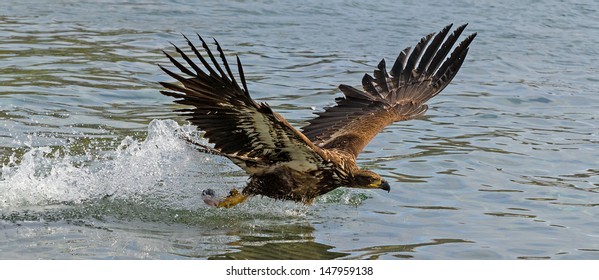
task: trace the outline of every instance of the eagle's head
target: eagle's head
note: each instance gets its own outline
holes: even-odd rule
[[[352,178],[350,187],[356,188],[371,189],[380,189],[385,190],[389,192],[390,191],[390,187],[389,183],[385,180],[378,174],[374,172],[366,170],[359,170],[354,173]]]

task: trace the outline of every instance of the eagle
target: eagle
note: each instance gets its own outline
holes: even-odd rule
[[[157,65],[176,82],[159,82],[166,89],[159,91],[165,95],[176,98],[174,102],[187,106],[177,111],[200,130],[209,144],[202,144],[188,136],[183,139],[201,151],[225,157],[245,171],[249,176],[247,184],[241,191],[233,188],[226,197],[218,198],[210,188],[202,192],[203,201],[212,206],[229,208],[241,203],[249,197],[259,195],[281,200],[288,200],[309,204],[317,197],[340,187],[390,190],[390,184],[377,173],[362,169],[356,163],[356,159],[363,149],[379,132],[392,123],[416,118],[424,114],[428,108],[425,103],[444,89],[456,75],[465,59],[476,33],[471,34],[453,48],[467,24],[458,27],[450,34],[452,23],[437,33],[432,33],[422,38],[413,48],[409,47],[401,51],[388,72],[384,58],[379,62],[372,76],[366,73],[362,79],[362,90],[342,83],[339,87],[344,96],[336,98],[334,106],[326,107],[299,130],[293,126],[266,103],[258,102],[251,98],[240,59],[236,55],[237,79],[234,74],[219,43],[214,39],[220,62],[201,36],[197,34],[202,46],[202,52],[183,34],[192,55],[188,55],[178,47],[171,43],[179,56],[178,60],[163,50],[164,54],[172,64],[173,70]]]

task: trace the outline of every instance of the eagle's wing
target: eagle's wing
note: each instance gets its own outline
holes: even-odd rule
[[[182,72],[184,76],[173,72],[161,66],[162,70],[180,83],[161,83],[167,90],[160,92],[166,95],[178,98],[175,102],[191,106],[190,108],[178,110],[189,116],[190,122],[205,132],[204,137],[214,144],[214,150],[232,160],[243,169],[251,173],[258,172],[263,168],[279,165],[286,165],[299,171],[315,170],[322,159],[322,150],[317,147],[300,132],[294,128],[280,115],[272,111],[266,103],[257,103],[250,97],[240,60],[237,56],[237,68],[242,87],[237,82],[219,44],[215,41],[222,63],[222,68],[203,39],[198,35],[204,50],[211,62],[212,66],[191,42],[185,37],[189,46],[202,65],[203,69],[181,50],[175,46],[176,51],[191,68],[186,67],[167,53],[164,52],[174,66]]]
[[[304,135],[320,147],[327,149],[337,149],[353,154],[356,158],[371,139],[388,125],[396,121],[412,119],[424,113],[428,108],[425,102],[436,95],[447,86],[457,73],[467,54],[469,45],[476,35],[476,32],[465,39],[447,56],[467,25],[462,25],[447,37],[452,26],[448,25],[437,34],[433,33],[421,39],[410,53],[410,48],[406,48],[400,54],[388,74],[384,59],[380,62],[374,72],[374,78],[366,73],[362,79],[363,91],[344,84],[338,86],[345,96],[336,99],[336,106],[328,107],[302,129]]]

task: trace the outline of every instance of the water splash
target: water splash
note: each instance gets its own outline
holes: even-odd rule
[[[95,154],[87,150],[84,155],[79,155],[67,146],[62,149],[47,147],[32,148],[18,158],[14,153],[2,167],[0,181],[0,209],[8,209],[29,206],[44,206],[56,204],[78,204],[86,201],[106,198],[143,201],[153,200],[175,208],[184,209],[201,205],[199,194],[203,185],[224,184],[234,184],[239,182],[230,182],[237,177],[221,175],[234,171],[234,167],[221,158],[198,153],[178,138],[177,133],[195,134],[195,128],[188,126],[179,126],[176,122],[167,120],[155,120],[150,123],[146,139],[139,141],[129,137],[124,138],[116,149]]]

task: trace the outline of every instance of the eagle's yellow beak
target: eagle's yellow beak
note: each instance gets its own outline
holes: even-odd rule
[[[377,182],[375,182],[369,185],[370,188],[376,188],[388,191],[389,193],[390,191],[390,187],[389,183],[385,180],[382,180],[378,181],[377,179]]]

